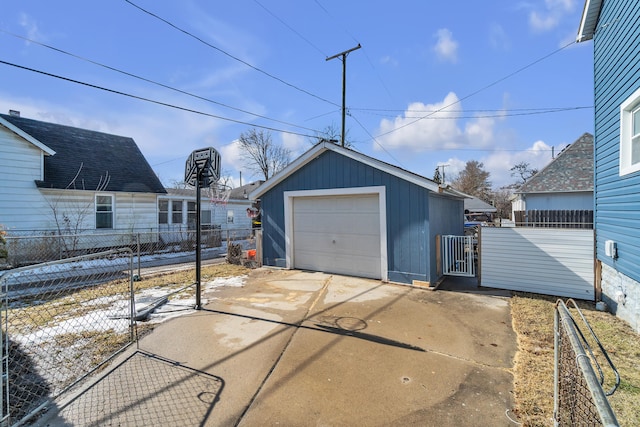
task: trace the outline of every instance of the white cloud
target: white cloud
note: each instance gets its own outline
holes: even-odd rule
[[[497,50],[506,50],[510,49],[511,45],[509,38],[504,29],[500,24],[496,23],[491,23],[489,30],[489,40],[491,47]]]
[[[531,146],[519,151],[514,151],[498,150],[475,160],[483,163],[484,170],[490,173],[489,179],[494,189],[514,183],[518,178],[512,177],[510,169],[515,165],[521,162],[528,162],[531,168],[540,170],[546,166],[552,159],[552,147],[542,141],[535,141]],[[453,178],[465,168],[466,161],[456,157],[450,159],[445,162],[440,162],[448,165],[445,169],[447,182],[451,182]]]
[[[238,140],[235,140],[229,144],[220,147],[220,152],[222,159],[222,164],[223,168],[228,168],[230,167],[236,170],[243,170],[243,161],[242,163],[240,144]]]
[[[431,104],[416,102],[409,105],[403,116],[399,116],[392,120],[383,119],[380,124],[378,141],[384,146],[391,149],[408,148],[416,152],[435,149],[442,150],[462,148],[474,148],[485,147],[491,144],[493,140],[493,131],[496,119],[490,118],[478,118],[467,121],[462,130],[458,125],[461,107],[459,100],[455,93],[449,92],[442,102]]]
[[[40,31],[36,22],[33,18],[28,15],[23,13],[20,17],[20,21],[19,22],[20,26],[24,28],[26,32],[26,37],[33,40],[44,41],[47,40]],[[25,43],[30,43],[29,41]]]
[[[436,32],[435,37],[437,38],[437,42],[433,48],[436,53],[437,57],[442,61],[456,63],[457,61],[458,42],[453,39],[453,35],[451,31],[445,28],[446,29],[440,29]]]
[[[545,32],[553,29],[557,27],[565,16],[571,13],[576,8],[576,0],[545,0],[542,10],[537,9],[529,11],[529,25],[534,31],[541,32]]]
[[[389,56],[391,55],[386,55],[380,59],[380,63],[385,65],[389,65],[393,67],[397,67],[399,64],[398,60],[396,58]]]
[[[305,151],[310,148],[310,144],[308,144],[303,136],[287,133],[281,133],[282,142],[282,146],[287,149],[291,151],[291,160],[293,160],[299,156]]]

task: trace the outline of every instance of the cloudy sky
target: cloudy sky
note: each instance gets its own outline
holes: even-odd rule
[[[25,117],[133,137],[165,186],[183,179],[185,159],[195,149],[212,146],[221,153],[224,173],[232,176],[237,186],[242,171],[243,183],[260,177],[252,176],[239,157],[237,137],[253,127],[270,129],[274,141],[290,149],[294,158],[311,147],[312,138],[328,127],[341,128],[342,61],[325,59],[361,44],[362,48],[347,56],[347,130],[353,149],[430,178],[438,165],[443,165],[448,182],[471,160],[482,161],[495,188],[515,181],[508,169],[523,160],[540,169],[558,152],[586,132],[594,132],[592,43],[573,44],[584,4],[583,0],[471,1],[428,2],[420,0],[379,1],[297,0],[236,0],[232,2],[143,0],[79,1],[4,1],[0,22],[0,113],[17,110]]]

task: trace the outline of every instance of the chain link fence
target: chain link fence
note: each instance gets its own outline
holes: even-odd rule
[[[6,236],[6,262],[13,267],[19,267],[84,255],[114,249],[129,248],[137,258],[138,266],[161,258],[192,257],[196,247],[196,230],[182,230],[178,227],[161,231],[156,230],[122,231],[105,232],[96,230],[88,230],[73,234],[60,234],[56,232],[10,230]],[[229,243],[239,244],[243,250],[255,249],[255,228],[222,229],[218,226],[208,226],[201,231],[201,247],[204,258],[213,258],[226,255]]]
[[[1,403],[2,425],[18,425],[36,416],[48,406],[52,400],[67,391],[134,341],[135,329],[133,282],[133,255],[130,248],[108,251],[6,271],[0,278],[2,294],[2,396]]]
[[[557,301],[555,315],[555,346],[554,401],[554,421],[556,426],[619,426],[615,416],[606,396],[613,394],[619,383],[620,378],[618,372],[586,320],[573,300],[568,300],[566,304],[561,300]],[[608,364],[615,376],[615,383],[607,393],[602,389],[605,382],[605,376],[600,363],[604,361]],[[581,329],[566,305],[571,305],[575,312],[583,322]],[[597,354],[591,347],[595,343]]]

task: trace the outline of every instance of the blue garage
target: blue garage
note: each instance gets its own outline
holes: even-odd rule
[[[438,265],[438,235],[462,235],[464,220],[464,196],[429,179],[327,141],[316,145],[250,194],[251,199],[261,201],[262,215],[262,260],[265,265],[357,276],[410,284],[435,285],[441,278],[441,270]]]

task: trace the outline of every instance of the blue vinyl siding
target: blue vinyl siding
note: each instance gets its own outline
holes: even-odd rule
[[[435,244],[437,236],[448,235],[455,235],[460,236],[464,234],[464,200],[452,200],[432,194],[429,207],[430,231],[429,242],[435,248]],[[438,269],[436,264],[437,256],[435,250],[430,253],[429,263],[431,276],[430,280],[433,283],[440,279],[437,274]]]
[[[596,248],[598,259],[637,281],[640,281],[640,171],[619,177],[620,111],[620,105],[635,91],[640,88],[640,4],[637,0],[613,0],[603,2],[594,41],[595,115],[595,202]],[[604,243],[607,239],[617,241],[619,258],[615,261],[604,255]]]
[[[430,229],[430,191],[400,178],[332,151],[326,151],[261,196],[263,215],[263,260],[266,265],[283,266],[286,254],[285,241],[283,192],[289,191],[378,186],[384,186],[386,190],[387,244],[388,277],[390,281],[409,283],[413,280],[435,281],[435,268],[430,268],[435,261],[433,233]],[[446,210],[446,218],[458,218],[457,234],[463,234],[463,213],[462,200],[439,198],[438,205]],[[446,224],[446,228],[453,229],[450,224]]]

